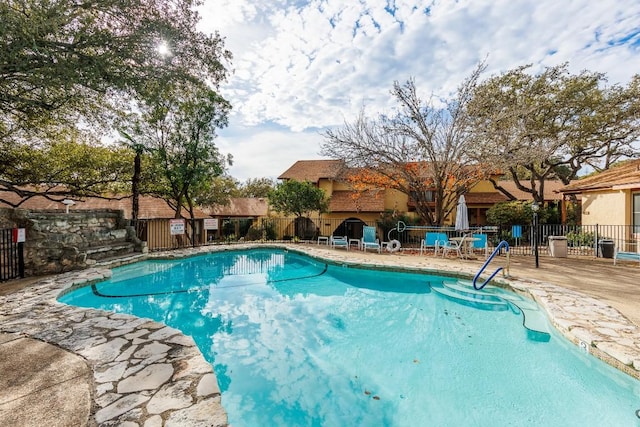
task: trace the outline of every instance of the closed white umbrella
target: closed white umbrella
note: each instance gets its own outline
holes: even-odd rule
[[[469,228],[468,211],[464,195],[460,195],[457,207],[456,214],[455,231],[467,231]]]

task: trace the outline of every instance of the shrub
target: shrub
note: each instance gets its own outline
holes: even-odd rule
[[[595,234],[591,232],[580,232],[570,231],[566,234],[568,246],[572,247],[576,247],[585,246],[593,247],[595,242]]]
[[[521,224],[531,224],[533,220],[533,212],[531,208],[532,202],[516,201],[498,203],[487,210],[487,222],[492,225],[508,226]],[[539,223],[547,223],[548,219],[554,215],[554,208],[541,208],[538,213]]]
[[[264,231],[264,238],[267,240],[276,240],[277,235],[276,232],[276,226],[274,221],[270,219],[263,219],[262,223],[262,227]]]
[[[250,241],[255,241],[262,240],[263,231],[261,228],[257,227],[253,224],[247,231],[246,235],[245,236],[245,240]]]

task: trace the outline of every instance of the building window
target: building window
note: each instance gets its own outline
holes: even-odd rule
[[[424,201],[428,202],[430,203],[435,202],[435,191],[431,190],[426,190],[424,193]],[[415,191],[411,191],[410,194],[410,198],[417,202],[418,199],[418,193]]]
[[[426,192],[425,190],[425,197],[426,201],[431,202],[435,202],[435,192],[431,190],[427,190]]]

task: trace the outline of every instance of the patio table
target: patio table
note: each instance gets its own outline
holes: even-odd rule
[[[464,236],[466,237],[452,237],[448,239],[451,241],[455,241],[459,243],[463,240],[463,246],[461,249],[461,259],[469,259],[472,254],[473,246],[473,242],[479,241],[479,238]]]

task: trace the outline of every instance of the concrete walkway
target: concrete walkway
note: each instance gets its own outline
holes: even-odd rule
[[[93,373],[83,358],[53,345],[29,338],[23,338],[17,334],[0,334],[0,425],[5,426],[37,427],[46,426],[78,426],[87,425],[92,404],[91,400],[93,389]]]
[[[54,300],[67,287],[98,280],[108,275],[108,270],[92,269],[58,276],[0,284],[0,426],[75,426],[114,425],[151,427],[176,425],[193,426],[226,426],[226,416],[220,404],[220,394],[211,368],[203,359],[192,341],[175,330],[150,320],[61,305]],[[539,268],[535,268],[533,257],[513,257],[510,263],[510,278],[498,277],[501,282],[536,299],[546,310],[551,320],[566,336],[577,344],[586,343],[588,351],[634,376],[640,377],[640,268],[635,263],[615,267],[610,259],[576,258],[565,259],[541,257]],[[388,254],[366,253],[315,245],[288,245],[289,249],[344,264],[408,268],[423,271],[449,271],[463,275],[473,275],[482,264],[482,260],[463,260],[403,253]],[[150,256],[185,256],[194,252],[252,247],[244,245],[205,248]],[[506,259],[502,256],[493,262],[490,270],[505,265]]]

